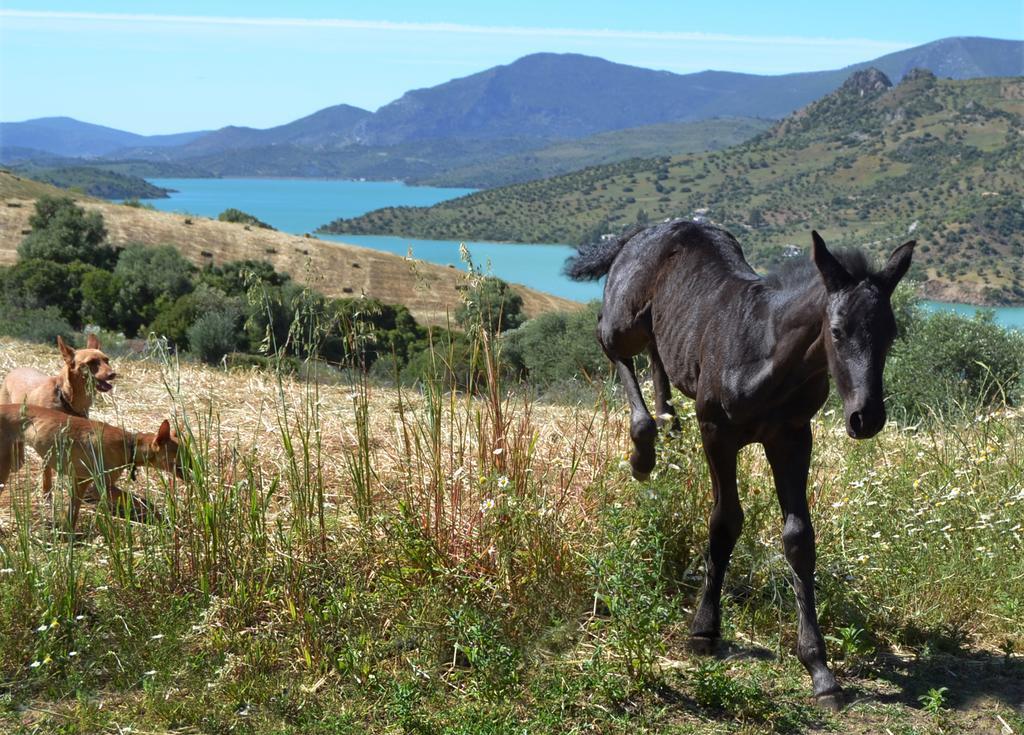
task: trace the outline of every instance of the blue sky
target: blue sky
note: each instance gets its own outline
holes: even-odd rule
[[[0,121],[63,115],[146,134],[217,128],[229,124],[270,127],[343,101],[373,110],[409,89],[430,86],[540,51],[584,53],[634,65],[686,73],[710,68],[764,74],[835,68],[947,36],[1024,37],[1024,4],[1019,0],[991,0],[968,4],[947,0],[840,3],[777,0],[773,2],[574,2],[519,0],[513,3],[456,0],[351,2],[236,2],[181,0],[174,2],[39,2],[0,0]]]

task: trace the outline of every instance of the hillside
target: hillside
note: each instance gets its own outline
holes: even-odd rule
[[[477,188],[490,188],[550,177],[587,167],[633,158],[719,150],[747,140],[771,126],[770,121],[753,118],[716,118],[702,121],[667,123],[602,133],[576,140],[561,142],[542,148],[452,169],[417,182],[430,185]]]
[[[460,270],[438,266],[356,246],[288,235],[284,233],[197,217],[190,217],[83,199],[81,205],[102,213],[112,243],[174,244],[192,262],[200,266],[244,259],[265,260],[294,278],[334,297],[367,295],[385,302],[405,305],[422,324],[444,324],[460,303],[465,274]],[[0,171],[0,264],[7,265],[17,261],[17,247],[26,232],[34,198],[45,194],[68,195],[65,191]],[[530,317],[546,311],[579,309],[579,304],[516,285],[524,301],[524,310]]]
[[[977,303],[1024,302],[1024,222],[1019,205],[1024,187],[1019,171],[1024,170],[1024,78],[944,81],[927,72],[914,72],[893,88],[880,72],[858,72],[834,93],[784,119],[773,130],[745,144],[716,153],[628,161],[545,180],[481,192],[427,208],[388,208],[327,225],[325,232],[388,233],[429,238],[455,238],[529,242],[579,242],[636,222],[702,214],[736,232],[754,264],[763,268],[780,259],[790,246],[807,247],[812,226],[837,245],[867,244],[880,251],[912,232],[921,243],[915,263],[933,296]]]
[[[31,165],[12,167],[18,173],[63,189],[75,189],[91,196],[105,199],[154,198],[166,198],[171,191],[152,184],[140,177],[95,167],[81,166],[61,166],[53,168]]]

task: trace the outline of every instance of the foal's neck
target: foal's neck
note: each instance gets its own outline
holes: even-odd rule
[[[776,336],[774,350],[777,364],[792,361],[814,372],[828,368],[824,344],[824,327],[826,300],[825,288],[818,278],[814,277],[804,285],[782,293],[772,314],[773,331]]]

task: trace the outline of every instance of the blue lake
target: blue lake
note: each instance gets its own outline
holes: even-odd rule
[[[473,192],[469,189],[414,187],[398,182],[292,179],[223,178],[219,179],[151,179],[155,185],[177,190],[170,198],[147,200],[158,209],[214,217],[229,207],[241,209],[285,232],[302,235],[338,217],[353,217],[383,206],[426,206]],[[510,243],[466,242],[475,265],[505,280],[578,301],[601,298],[601,284],[575,283],[561,274],[561,267],[573,248],[563,244],[526,245]],[[321,235],[322,239],[334,240],[403,255],[411,250],[414,257],[437,264],[465,267],[460,258],[458,241],[438,241],[389,236],[344,235],[336,236]],[[996,321],[1005,326],[1024,330],[1024,307],[1002,307],[996,309]],[[970,315],[977,308],[969,305],[925,302],[926,308],[953,310]]]
[[[293,179],[222,178],[218,179],[150,179],[154,185],[176,190],[169,198],[146,200],[158,209],[214,217],[229,207],[241,209],[285,232],[302,235],[338,217],[353,217],[383,206],[427,206],[475,191],[471,189],[415,187],[399,182]],[[503,279],[573,300],[585,301],[601,297],[601,284],[572,282],[561,274],[562,265],[574,249],[562,244],[528,245],[486,242],[466,242],[474,264]],[[349,243],[406,256],[411,249],[414,257],[436,264],[465,268],[460,258],[459,241],[418,240],[405,237],[353,235],[318,235],[323,239]]]

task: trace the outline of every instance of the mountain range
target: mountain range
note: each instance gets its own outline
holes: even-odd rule
[[[7,163],[63,156],[52,165],[92,164],[141,175],[190,171],[192,175],[311,176],[390,178],[468,186],[493,185],[494,163],[501,160],[502,184],[600,162],[585,156],[578,161],[566,152],[565,143],[626,129],[650,137],[652,125],[703,123],[707,136],[697,141],[689,130],[687,148],[680,148],[677,141],[650,152],[650,138],[641,148],[648,152],[671,154],[711,147],[719,128],[731,130],[727,143],[736,142],[737,119],[777,119],[837,88],[853,71],[874,66],[897,82],[912,68],[928,68],[938,76],[956,79],[1024,74],[1024,42],[982,38],[947,38],[837,70],[769,76],[716,71],[681,74],[635,67],[577,54],[541,53],[426,89],[412,90],[374,112],[341,103],[283,125],[265,129],[231,126],[217,130],[147,137],[60,117],[0,124],[0,161]],[[557,163],[538,167],[533,151],[544,161]],[[764,127],[750,123],[750,135]],[[621,157],[634,154],[627,144]]]
[[[575,243],[613,235],[627,226],[681,216],[720,222],[739,237],[754,267],[767,268],[808,247],[812,226],[834,245],[864,245],[881,255],[912,236],[919,241],[914,274],[933,296],[950,300],[992,304],[1024,302],[1024,185],[1024,76],[961,80],[939,79],[927,70],[910,70],[896,86],[880,69],[856,70],[837,90],[800,109],[746,143],[713,153],[628,160],[521,184],[485,190],[429,207],[390,207],[328,224],[321,231],[350,234],[384,234],[431,239]]]

